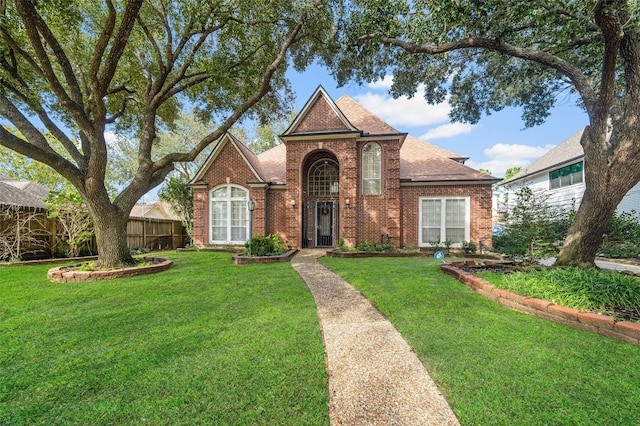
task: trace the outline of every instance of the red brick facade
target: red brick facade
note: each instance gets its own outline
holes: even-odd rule
[[[356,246],[363,242],[387,242],[396,247],[407,245],[418,246],[420,197],[448,196],[467,197],[469,201],[469,237],[476,245],[491,246],[491,186],[493,180],[441,154],[428,152],[430,145],[421,141],[402,152],[406,134],[398,132],[349,99],[342,102],[340,108],[322,91],[317,91],[281,139],[286,147],[276,152],[283,158],[274,158],[276,151],[256,156],[232,136],[223,138],[194,180],[194,244],[211,244],[210,192],[221,185],[238,185],[248,191],[248,197],[255,205],[252,215],[252,235],[275,233],[297,247],[335,247],[341,239],[348,246]],[[370,142],[376,142],[381,149],[380,195],[363,195],[362,170],[363,147]],[[323,164],[338,170],[337,187],[329,193],[318,194],[309,184],[309,170]],[[437,182],[446,179],[428,169],[429,181],[419,181],[421,169],[446,168],[448,177],[453,169],[460,177],[456,181]]]

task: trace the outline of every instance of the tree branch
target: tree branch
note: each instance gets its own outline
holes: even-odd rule
[[[272,78],[276,71],[286,59],[289,48],[298,40],[298,36],[303,27],[303,23],[299,21],[283,43],[277,56],[265,70],[262,77],[262,82],[251,97],[234,109],[232,113],[222,124],[217,130],[208,135],[199,142],[193,149],[186,153],[172,153],[165,156],[153,163],[153,170],[158,171],[174,163],[179,162],[193,161],[200,152],[214,141],[217,140],[228,131],[235,122],[248,110],[263,98],[271,90],[270,83]]]
[[[118,32],[113,42],[107,57],[104,61],[104,65],[99,80],[99,91],[100,99],[106,93],[110,85],[116,71],[118,63],[129,41],[129,37],[134,26],[144,0],[130,0],[123,14]]]
[[[2,126],[0,126],[0,144],[12,150],[49,166],[55,169],[59,173],[74,184],[80,182],[78,169],[70,162],[51,149],[49,145],[45,143],[45,147],[41,146],[41,142],[37,145],[28,142],[18,137],[7,130]],[[40,135],[43,140],[44,136]]]
[[[410,53],[420,53],[430,55],[435,55],[463,49],[480,48],[496,51],[506,55],[525,60],[533,61],[551,68],[568,77],[581,96],[588,111],[594,111],[597,104],[597,96],[586,77],[579,68],[561,58],[546,52],[526,48],[518,47],[502,41],[483,38],[467,38],[435,46],[429,46],[407,42],[393,37],[381,36],[380,39],[382,43],[399,47]],[[361,40],[374,39],[376,35],[370,34],[360,38]]]
[[[98,74],[102,60],[114,30],[116,23],[116,10],[111,0],[105,0],[108,9],[108,13],[98,40],[95,46],[90,68],[89,74],[92,81],[99,81]]]
[[[79,124],[90,125],[82,107],[82,103],[77,103],[75,99],[83,99],[67,58],[63,52],[55,52],[55,46],[60,47],[52,33],[48,31],[46,25],[38,13],[35,9],[34,3],[28,0],[16,0],[17,11],[20,15],[31,44],[41,65],[42,74],[61,104],[71,113]],[[75,88],[71,88],[73,98],[69,96],[57,77],[57,75],[53,68],[48,55],[41,41],[41,37],[53,48],[60,63],[64,70],[64,74],[67,79],[71,78],[75,83]],[[40,30],[46,31],[42,35]]]

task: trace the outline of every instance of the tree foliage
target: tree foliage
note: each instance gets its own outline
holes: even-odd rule
[[[19,136],[0,127],[0,144],[51,167],[73,184],[86,202],[93,218],[99,254],[97,267],[115,266],[132,260],[126,244],[126,222],[132,207],[143,194],[163,181],[178,163],[191,162],[245,114],[261,117],[277,117],[291,98],[285,73],[288,62],[301,69],[312,61],[324,36],[331,29],[332,7],[327,1],[259,0],[187,0],[176,2],[157,0],[59,0],[54,2],[0,1],[0,117],[18,130]],[[104,138],[107,130],[126,134],[135,141],[135,173],[112,201],[105,187],[106,172],[113,151]],[[204,121],[214,121],[219,124],[204,136],[172,152],[157,153],[157,138],[161,129],[171,129],[179,113],[187,103],[194,107],[197,115]],[[44,136],[47,131],[61,144],[57,148]]]
[[[538,259],[557,255],[560,247],[559,242],[565,237],[568,226],[569,212],[556,206],[552,206],[547,203],[547,198],[543,193],[533,191],[528,187],[522,187],[515,194],[515,200],[511,200],[513,206],[505,216],[503,230],[500,235],[494,236],[494,251],[515,256],[524,257],[530,260]]]
[[[415,94],[419,86],[424,88],[425,97],[431,104],[447,100],[451,105],[451,119],[476,123],[482,116],[506,107],[521,107],[525,127],[542,123],[559,97],[577,94],[579,104],[587,113],[590,123],[583,133],[581,144],[584,150],[586,191],[557,263],[566,265],[591,266],[608,220],[622,198],[640,179],[640,83],[640,3],[634,0],[544,1],[489,0],[485,1],[431,0],[353,0],[345,7],[338,26],[334,55],[325,57],[341,83],[353,78],[359,82],[379,80],[393,71],[394,79],[391,93],[395,96]]]
[[[60,252],[70,257],[75,257],[79,256],[85,247],[93,238],[93,222],[88,210],[82,198],[76,189],[67,183],[60,189],[51,191],[46,199],[48,216],[49,219],[54,219],[56,224],[56,247],[52,247],[52,251]]]
[[[193,204],[193,191],[188,182],[183,175],[169,177],[167,182],[163,185],[158,193],[160,199],[169,203],[175,212],[179,215],[190,241],[193,239],[193,219],[194,215]]]

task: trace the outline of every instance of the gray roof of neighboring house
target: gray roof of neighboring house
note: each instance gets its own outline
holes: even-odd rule
[[[581,129],[563,142],[552,149],[531,164],[525,167],[519,172],[500,185],[509,184],[539,173],[545,171],[551,170],[565,163],[582,158],[584,155],[583,149],[580,142],[584,129]]]
[[[50,191],[46,187],[38,183],[29,181],[17,181],[4,176],[0,175],[0,204],[37,208],[43,208],[47,205],[44,201]]]

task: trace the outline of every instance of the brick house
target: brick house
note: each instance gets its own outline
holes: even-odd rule
[[[250,237],[249,226],[253,235],[277,234],[297,247],[335,247],[342,238],[346,246],[355,246],[363,242],[388,242],[394,247],[409,246],[427,247],[436,241],[451,240],[457,247],[467,240],[486,247],[491,247],[492,203],[492,185],[497,179],[465,166],[465,158],[396,130],[346,95],[334,102],[320,86],[280,138],[283,143],[257,156],[230,133],[222,137],[191,183],[194,190],[194,244],[242,244]]]

